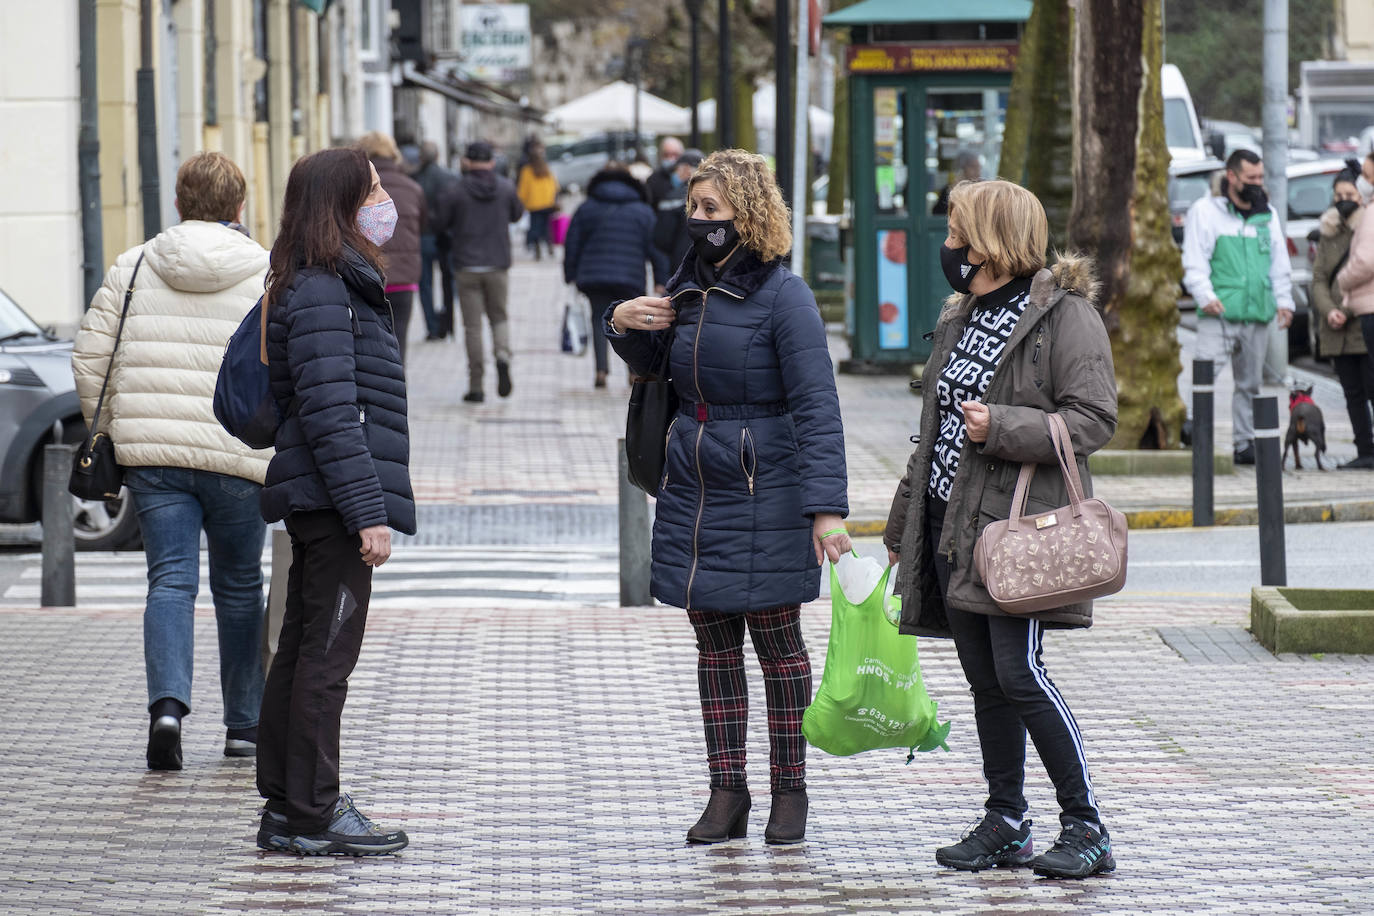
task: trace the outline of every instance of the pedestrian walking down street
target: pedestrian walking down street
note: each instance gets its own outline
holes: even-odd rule
[[[1365,218],[1361,210],[1351,239],[1345,264],[1337,270],[1336,278],[1342,292],[1343,308],[1358,319],[1362,334],[1370,359],[1374,359],[1374,221]],[[1374,172],[1374,151],[1364,159],[1362,176],[1367,180]],[[1374,197],[1365,196],[1365,209],[1374,201]]]
[[[925,374],[919,440],[896,492],[884,535],[890,562],[898,565],[902,633],[953,638],[971,693],[988,792],[983,819],[959,843],[936,850],[939,865],[973,871],[994,866],[1031,866],[1039,875],[1082,878],[1115,868],[1109,835],[1100,817],[1078,725],[1041,659],[1045,629],[1091,626],[1092,602],[1028,614],[1008,615],[994,603],[973,568],[975,538],[990,521],[1008,518],[1021,463],[1029,461],[1052,466],[1033,477],[1028,500],[1035,508],[1066,505],[1068,498],[1045,417],[1055,411],[1067,422],[1084,488],[1092,494],[1086,457],[1111,440],[1117,421],[1116,391],[1109,339],[1093,302],[1098,287],[1089,261],[1066,255],[1050,271],[1044,268],[1049,229],[1042,205],[1029,191],[1006,181],[962,181],[949,193],[948,236],[938,254],[954,293],[939,317]],[[1049,851],[1035,856],[1024,793],[1026,738],[1028,732],[1056,789],[1062,830]]]
[[[670,188],[657,200],[653,238],[654,245],[667,259],[669,273],[674,272],[683,260],[691,246],[691,239],[687,232],[687,215],[686,200],[688,183],[703,159],[701,151],[693,149],[684,152],[679,156],[668,177]]]
[[[421,188],[425,196],[427,219],[420,236],[421,263],[419,287],[419,296],[426,326],[426,341],[440,340],[453,333],[454,289],[448,236],[434,226],[441,196],[448,186],[458,181],[458,177],[437,163],[438,146],[430,140],[420,144],[420,165],[412,177]],[[439,303],[434,303],[433,276],[436,264],[441,270],[441,295]]]
[[[394,320],[394,328],[403,364],[405,360],[408,329],[416,293],[419,289],[422,269],[421,238],[428,231],[428,214],[424,192],[419,184],[403,173],[401,167],[402,157],[393,137],[376,131],[363,135],[358,145],[368,157],[377,172],[383,188],[394,203],[398,219],[392,237],[381,247],[387,270],[386,293]]]
[[[668,273],[667,259],[652,244],[655,216],[647,204],[644,188],[621,164],[615,163],[597,173],[588,183],[588,197],[573,215],[565,241],[563,270],[565,282],[575,284],[588,298],[593,317],[593,345],[595,364],[594,388],[605,388],[609,368],[606,332],[601,317],[612,302],[642,296],[646,286],[646,263],[652,265],[656,293],[662,294]]]
[[[288,176],[279,235],[272,250],[268,284],[267,346],[272,393],[282,417],[260,504],[267,521],[285,520],[292,551],[282,631],[266,684],[259,727],[257,786],[266,803],[256,841],[260,848],[307,854],[377,855],[398,851],[408,843],[405,832],[383,830],[359,812],[349,795],[339,790],[340,723],[350,675],[358,659],[365,628],[373,571],[391,555],[390,529],[415,533],[415,510],[408,468],[409,447],[404,374],[386,297],[380,250],[395,228],[395,208],[364,154],[356,149],[326,149],[299,159]]]
[[[550,218],[557,209],[559,184],[548,165],[543,144],[536,140],[527,145],[528,161],[519,169],[517,192],[519,198],[530,218],[526,238],[527,248],[531,249],[536,260],[541,258],[541,243],[545,246],[552,258],[553,248],[549,226]]]
[[[656,209],[660,201],[673,195],[675,186],[672,177],[676,164],[685,152],[684,145],[678,137],[666,136],[660,139],[658,154],[658,165],[644,182],[650,206]]]
[[[263,682],[260,642],[265,610],[261,561],[266,529],[257,504],[271,450],[252,450],[225,432],[214,415],[212,401],[222,357],[230,337],[262,293],[269,255],[242,227],[246,182],[240,169],[221,153],[195,153],[177,170],[175,203],[182,222],[118,256],[87,312],[73,346],[72,367],[84,417],[90,424],[108,371],[109,385],[101,412],[140,522],[149,578],[143,628],[150,723],[146,755],[150,770],[182,769],[181,726],[191,709],[195,603],[199,582],[201,530],[207,537],[212,594],[218,631],[226,756],[241,757],[254,755]],[[132,289],[126,319],[121,319],[127,290]]]
[[[666,604],[686,609],[698,643],[698,680],[712,794],[704,812],[686,836],[691,843],[714,843],[745,835],[752,801],[746,778],[745,757],[748,696],[742,647],[747,628],[763,669],[769,736],[772,805],[764,839],[775,845],[803,840],[808,808],[802,716],[811,699],[811,667],[800,626],[800,605],[818,597],[822,558],[836,559],[852,547],[842,520],[848,512],[844,440],[837,391],[823,323],[811,290],[782,264],[792,244],[788,212],[765,159],[741,150],[722,150],[705,159],[689,187],[693,248],[667,285],[668,297],[639,297],[615,304],[602,317],[616,351],[636,374],[650,374],[670,345],[671,377],[681,406],[668,432],[664,478],[658,493],[652,544],[651,592]]]
[[[1283,330],[1292,322],[1293,308],[1287,239],[1271,208],[1263,185],[1264,168],[1259,156],[1248,149],[1237,149],[1228,157],[1220,195],[1201,198],[1190,207],[1185,220],[1183,253],[1184,283],[1198,305],[1196,358],[1213,360],[1216,376],[1230,363],[1234,385],[1232,408],[1234,462],[1239,465],[1255,464],[1253,399],[1259,395],[1270,327],[1274,321]]]
[[[490,324],[498,381],[497,395],[505,398],[512,392],[510,331],[507,311],[508,291],[508,271],[511,264],[511,247],[507,224],[517,222],[525,211],[512,182],[494,171],[492,146],[483,140],[469,144],[462,162],[463,177],[443,191],[435,228],[450,237],[468,363],[469,385],[463,400],[471,404],[484,402],[483,317]]]
[[[1358,456],[1338,466],[1343,470],[1374,470],[1374,414],[1370,411],[1374,398],[1374,359],[1369,358],[1360,320],[1346,307],[1344,295],[1336,274],[1348,259],[1353,233],[1366,217],[1356,182],[1360,174],[1358,163],[1351,160],[1351,167],[1338,174],[1333,184],[1333,205],[1322,214],[1317,232],[1318,241],[1312,269],[1312,303],[1320,353],[1331,360],[1342,387]]]

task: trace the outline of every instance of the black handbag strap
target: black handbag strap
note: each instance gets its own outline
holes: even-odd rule
[[[115,357],[135,289],[135,280],[145,254],[141,250],[123,298],[123,303],[114,343],[109,358],[100,393],[83,449],[89,450],[99,427],[99,421],[110,380]]]

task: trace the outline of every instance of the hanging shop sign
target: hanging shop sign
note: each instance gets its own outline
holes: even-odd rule
[[[849,46],[847,53],[847,71],[856,74],[885,74],[931,72],[1010,72],[1014,70],[1019,46],[1015,43],[955,45],[948,44],[926,45],[894,44]]]
[[[523,4],[464,4],[460,9],[462,36],[461,43],[463,64],[466,75],[479,80],[494,82],[513,82],[528,79],[531,65],[531,37],[529,7]]]

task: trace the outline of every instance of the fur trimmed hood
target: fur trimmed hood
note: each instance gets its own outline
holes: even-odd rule
[[[1342,220],[1338,210],[1333,206],[1322,213],[1319,223],[1320,236],[1326,238],[1332,237],[1342,230],[1342,225],[1346,231],[1353,232],[1363,217],[1364,207],[1355,210],[1348,219]]]
[[[1096,307],[1101,285],[1097,275],[1095,261],[1088,256],[1076,253],[1061,254],[1052,267],[1040,269],[1034,276],[1031,289],[1031,302],[1048,305],[1055,301],[1054,292],[1058,290],[1081,297]],[[971,294],[954,293],[946,299],[940,320],[964,307],[971,309],[976,297]]]

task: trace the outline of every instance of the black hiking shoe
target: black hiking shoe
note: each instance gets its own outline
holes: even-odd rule
[[[988,812],[980,823],[957,844],[936,850],[936,863],[955,869],[973,871],[994,867],[1025,867],[1034,857],[1031,833],[1032,820],[1026,819],[1019,830],[1012,828],[1001,814]]]
[[[1030,863],[1035,874],[1053,878],[1084,878],[1092,875],[1113,872],[1116,866],[1112,852],[1110,838],[1105,829],[1098,830],[1075,818],[1069,818],[1051,849],[1037,857]]]
[[[317,834],[296,836],[290,839],[290,850],[303,855],[317,855],[338,854],[360,856],[382,855],[396,852],[408,846],[408,838],[403,831],[385,832],[356,809],[350,796],[345,793],[340,795],[332,821],[325,830]]]
[[[265,807],[262,812],[262,818],[255,843],[259,848],[270,851],[290,851],[291,842],[293,838],[287,828],[287,821],[285,815],[269,811]]]

